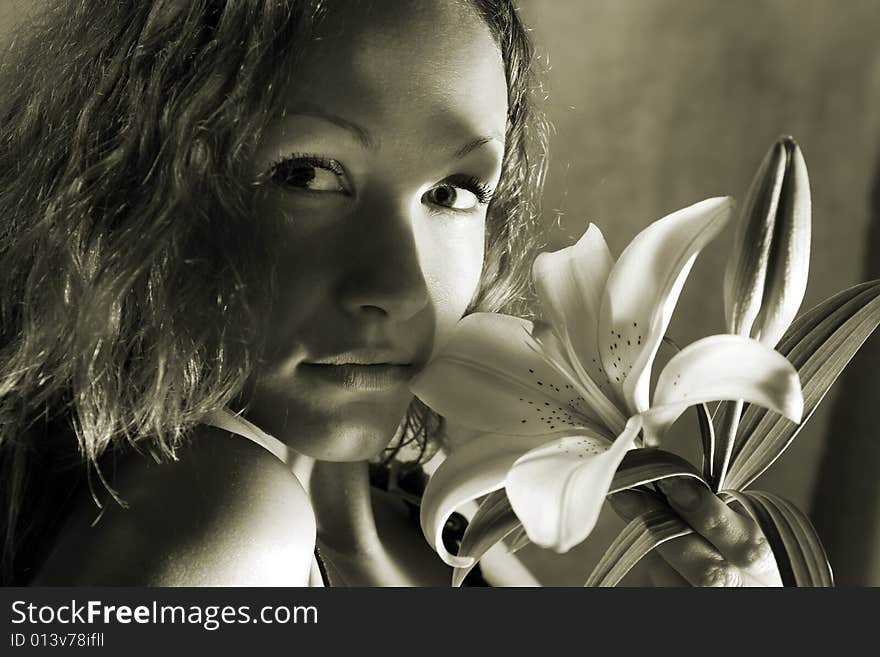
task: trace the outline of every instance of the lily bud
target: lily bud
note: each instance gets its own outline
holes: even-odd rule
[[[724,298],[727,329],[729,333],[756,338],[771,348],[776,345],[795,317],[802,302],[807,282],[810,252],[811,220],[811,200],[808,175],[802,152],[793,138],[784,136],[777,141],[766,155],[748,191],[736,229],[734,247],[726,269],[724,285]]]

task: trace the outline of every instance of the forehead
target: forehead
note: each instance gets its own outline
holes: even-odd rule
[[[345,2],[333,6],[321,23],[314,39],[307,47],[295,70],[290,72],[287,96],[288,107],[295,108],[298,103],[307,103],[367,124],[391,120],[396,124],[420,122],[442,129],[466,126],[470,131],[503,133],[507,115],[507,89],[501,53],[488,27],[469,3],[452,0],[419,0],[415,1]]]

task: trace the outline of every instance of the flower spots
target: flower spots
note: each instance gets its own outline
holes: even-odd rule
[[[583,426],[586,421],[583,411],[579,411],[574,404],[583,402],[580,397],[557,401],[543,396],[536,392],[536,397],[532,399],[524,397],[519,397],[523,412],[518,419],[520,425],[529,425],[530,430],[536,423],[538,431],[547,430],[555,430],[564,426],[573,428]]]
[[[522,369],[522,385],[518,399],[524,412],[517,418],[519,424],[524,431],[551,431],[566,427],[580,427],[590,422],[595,412],[589,407],[579,407],[575,404],[583,401],[575,391],[573,384],[567,383],[565,376],[551,368],[544,368],[534,363],[532,367]]]
[[[600,438],[589,436],[572,436],[561,439],[555,446],[558,452],[580,459],[590,458],[605,453],[610,445],[610,443]]]
[[[605,347],[606,351],[602,354],[602,359],[608,372],[597,370],[597,380],[607,380],[611,385],[623,383],[632,370],[633,364],[637,359],[642,345],[643,338],[638,322],[631,322],[632,326],[628,324],[614,327],[609,333],[610,338]],[[612,377],[615,384],[611,384]]]

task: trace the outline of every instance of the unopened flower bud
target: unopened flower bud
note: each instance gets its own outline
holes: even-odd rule
[[[750,187],[736,228],[734,246],[725,274],[724,297],[727,332],[756,338],[772,348],[776,345],[795,317],[802,302],[807,282],[810,252],[811,220],[811,200],[807,170],[801,150],[793,138],[785,136],[779,139],[766,155]]]

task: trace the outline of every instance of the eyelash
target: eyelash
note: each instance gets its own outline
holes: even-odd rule
[[[487,205],[492,199],[494,192],[493,188],[475,176],[459,175],[453,175],[441,182],[438,186],[447,185],[461,188],[473,193],[481,205]]]
[[[276,181],[275,177],[280,167],[292,164],[310,166],[327,170],[338,176],[345,176],[345,170],[336,160],[316,154],[300,153],[296,153],[280,158],[271,164],[268,171],[267,177],[272,181],[283,185],[283,182]]]
[[[284,165],[293,164],[311,166],[327,170],[339,176],[345,176],[345,170],[336,160],[316,154],[304,153],[296,153],[281,158],[271,164],[267,174],[268,179],[282,185],[285,183],[274,180],[278,169]],[[435,187],[447,186],[460,188],[473,193],[479,204],[483,206],[488,205],[494,196],[494,189],[476,176],[457,174],[445,179]]]

